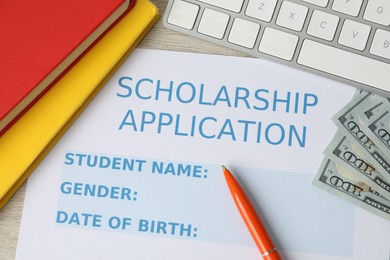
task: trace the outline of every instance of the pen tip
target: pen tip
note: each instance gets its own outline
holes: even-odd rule
[[[222,166],[222,170],[225,171],[226,169],[226,168],[223,164]]]

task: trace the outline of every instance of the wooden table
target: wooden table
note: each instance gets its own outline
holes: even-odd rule
[[[162,19],[160,19],[140,43],[138,47],[142,48],[166,50],[172,50],[185,52],[206,53],[235,56],[246,56],[246,55],[236,51],[218,46],[210,43],[177,33],[165,28],[162,23]],[[19,230],[21,219],[24,199],[26,187],[26,183],[21,187],[0,212],[0,260],[15,259]],[[151,0],[157,7],[160,11],[162,17],[168,0]]]

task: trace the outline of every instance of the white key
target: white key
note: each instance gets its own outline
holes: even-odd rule
[[[390,91],[390,64],[388,64],[349,52],[326,45],[309,40],[306,39],[303,43],[298,58],[297,62],[302,65],[309,67],[331,74],[357,82],[359,82],[372,87],[382,88],[386,91]]]
[[[253,48],[259,31],[260,29],[260,25],[240,18],[235,18],[228,38],[228,41],[235,44],[248,48]]]
[[[240,12],[241,8],[242,8],[243,2],[245,0],[198,0],[198,1],[206,3],[212,5],[229,10],[235,12]]]
[[[306,6],[300,5],[287,1],[283,1],[279,14],[277,18],[276,24],[280,26],[284,27],[297,31],[301,31],[308,11],[308,9]]]
[[[305,2],[309,3],[323,7],[326,7],[328,3],[329,0],[302,0]]]
[[[353,48],[359,50],[364,50],[368,39],[369,34],[371,30],[371,27],[365,24],[360,23],[350,20],[345,20],[342,28],[338,42],[339,44]]]
[[[359,14],[363,0],[334,0],[332,7],[333,10],[343,13],[353,16],[357,16]]]
[[[288,60],[292,60],[298,41],[298,36],[284,32],[271,28],[267,27],[264,31],[259,47],[259,51],[282,59]]]
[[[225,33],[226,29],[229,19],[230,18],[228,14],[219,12],[211,9],[206,8],[204,11],[199,24],[198,30],[200,33],[220,39],[222,39]]]
[[[369,0],[363,18],[370,21],[386,26],[390,26],[390,1],[388,0]]]
[[[324,39],[330,41],[332,41],[334,37],[339,21],[339,17],[338,16],[323,12],[322,11],[314,10],[311,18],[307,32],[310,35]]]
[[[194,4],[179,0],[176,0],[173,4],[171,11],[167,20],[168,22],[169,23],[186,29],[191,30],[193,27],[197,16],[199,11],[199,6],[198,6]]]
[[[264,21],[268,22],[271,21],[275,8],[277,1],[278,0],[250,0],[247,7],[245,14],[248,16]]]
[[[375,33],[373,41],[371,46],[370,53],[379,56],[386,58],[390,60],[390,32],[379,29],[375,32]]]

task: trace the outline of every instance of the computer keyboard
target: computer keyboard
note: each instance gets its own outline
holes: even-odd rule
[[[272,59],[296,67],[314,72],[352,85],[363,89],[385,95],[390,97],[390,0],[260,0],[169,0],[163,20],[164,25],[168,28],[244,52],[255,57]]]

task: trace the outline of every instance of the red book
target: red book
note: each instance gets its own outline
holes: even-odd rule
[[[21,2],[13,0],[0,0],[0,134],[2,133],[57,80],[118,18],[129,9],[131,0],[26,0]]]

